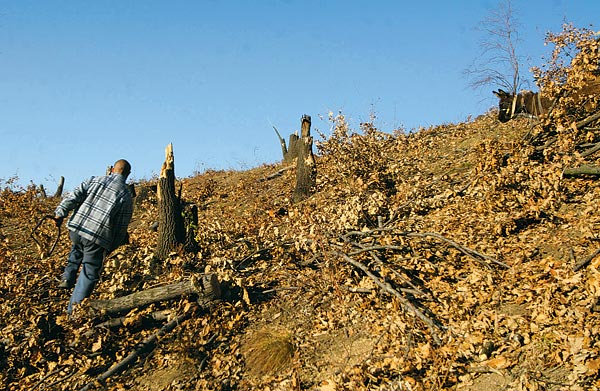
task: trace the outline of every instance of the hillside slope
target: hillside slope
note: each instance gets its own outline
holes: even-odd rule
[[[594,178],[562,178],[564,168],[596,163],[594,154],[582,159],[571,132],[562,133],[543,149],[532,144],[530,120],[518,119],[501,125],[492,112],[467,123],[441,125],[409,134],[383,134],[367,124],[354,133],[338,115],[331,136],[318,142],[317,187],[313,196],[298,205],[290,202],[295,180],[294,169],[275,165],[243,171],[211,171],[182,181],[182,198],[199,206],[198,240],[201,250],[196,254],[175,253],[165,262],[154,259],[156,204],[151,193],[138,200],[131,229],[131,243],[110,255],[93,299],[107,299],[179,280],[195,273],[216,272],[223,287],[224,299],[208,308],[197,308],[192,298],[132,310],[121,327],[96,327],[108,317],[93,313],[84,303],[69,320],[64,313],[69,293],[55,289],[70,245],[65,232],[55,253],[43,260],[28,234],[43,215],[52,211],[58,200],[40,198],[34,188],[16,191],[6,184],[0,199],[0,368],[0,382],[6,390],[39,389],[66,390],[80,389],[137,348],[138,344],[158,331],[164,322],[151,319],[150,313],[167,308],[174,314],[189,313],[190,317],[164,336],[133,365],[96,389],[123,390],[579,390],[598,389],[600,322],[595,303],[600,293],[599,256],[576,272],[572,268],[596,251],[600,220],[596,211],[600,193]],[[54,227],[45,225],[40,229],[51,237]]]

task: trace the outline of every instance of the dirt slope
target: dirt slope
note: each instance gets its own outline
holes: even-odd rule
[[[599,257],[575,273],[573,267],[597,250],[599,189],[594,178],[563,179],[564,168],[596,163],[594,154],[582,160],[571,135],[559,135],[558,141],[541,150],[531,143],[529,119],[500,124],[491,112],[467,123],[442,125],[410,134],[384,134],[365,123],[357,133],[350,131],[341,116],[334,121],[334,134],[319,143],[318,178],[314,196],[293,206],[294,169],[275,165],[243,171],[213,171],[182,180],[183,198],[199,206],[198,254],[174,254],[165,262],[154,259],[156,204],[151,192],[138,201],[131,229],[131,243],[112,253],[92,299],[107,299],[182,279],[194,273],[215,272],[223,285],[224,297],[210,308],[195,308],[193,298],[141,308],[126,315],[124,327],[96,327],[108,319],[83,304],[70,320],[64,314],[69,293],[55,289],[69,248],[65,232],[55,253],[43,260],[28,235],[41,216],[51,211],[59,200],[41,199],[33,188],[17,191],[6,182],[0,200],[0,385],[7,390],[38,389],[79,390],[133,351],[165,323],[148,317],[157,309],[171,309],[175,315],[188,311],[191,317],[163,337],[132,366],[92,389],[133,390],[584,390],[598,389],[600,321],[595,306],[600,287]],[[45,224],[40,230],[52,237],[54,227]]]

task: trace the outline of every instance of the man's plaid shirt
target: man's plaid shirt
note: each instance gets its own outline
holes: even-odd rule
[[[83,182],[70,194],[63,199],[56,209],[55,216],[66,217],[72,209],[73,213],[67,225],[69,230],[77,232],[80,236],[96,243],[110,252],[123,244],[127,236],[127,228],[132,216],[133,210],[132,196],[125,182],[125,176],[118,174],[112,174],[107,176],[93,177]]]

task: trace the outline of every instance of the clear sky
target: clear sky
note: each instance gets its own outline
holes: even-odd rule
[[[5,180],[16,175],[24,185],[32,181],[54,192],[59,176],[65,176],[67,190],[92,175],[102,175],[109,164],[122,157],[133,163],[132,179],[150,178],[160,171],[166,145],[173,142],[176,175],[183,178],[208,169],[245,169],[282,160],[281,150],[272,125],[285,137],[299,129],[302,114],[311,114],[313,129],[329,134],[328,112],[344,112],[354,129],[374,112],[378,129],[385,131],[459,122],[483,113],[498,103],[490,91],[473,91],[463,73],[477,56],[482,35],[474,28],[498,5],[498,0],[437,1],[347,0],[192,1],[112,0],[85,1],[31,0],[0,0],[0,178]],[[559,32],[565,20],[579,27],[600,28],[600,0],[514,0],[515,19],[521,24],[519,52],[527,58],[525,66],[540,65],[548,47],[544,47],[545,32]]]

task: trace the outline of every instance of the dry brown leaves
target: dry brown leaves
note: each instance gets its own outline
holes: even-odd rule
[[[208,310],[193,309],[188,299],[132,310],[119,327],[98,326],[108,318],[91,312],[84,303],[70,320],[64,315],[69,293],[55,289],[70,244],[65,232],[57,252],[43,260],[27,235],[39,219],[53,209],[58,200],[42,199],[34,188],[16,189],[6,184],[1,196],[0,379],[4,389],[80,389],[125,357],[165,324],[150,314],[168,308],[174,316],[192,310],[192,317],[164,336],[129,369],[106,380],[105,390],[301,390],[479,390],[500,387],[523,390],[577,390],[598,389],[600,326],[595,308],[600,292],[600,258],[576,273],[571,268],[597,249],[600,225],[597,208],[600,192],[593,179],[562,179],[562,169],[583,162],[574,144],[555,144],[541,153],[524,141],[530,129],[527,119],[499,124],[491,112],[470,122],[429,128],[413,133],[382,134],[366,123],[358,133],[350,130],[342,116],[332,117],[332,135],[319,141],[318,178],[314,196],[299,204],[291,204],[295,172],[272,165],[242,172],[212,171],[183,180],[183,198],[199,206],[198,254],[177,254],[162,262],[154,258],[156,205],[150,190],[136,206],[130,244],[111,254],[93,298],[107,299],[185,278],[189,273],[215,272],[223,284],[224,298]],[[407,303],[440,326],[431,328]],[[278,364],[265,367],[259,358],[264,355]],[[511,266],[507,270],[489,260],[494,259]],[[361,270],[342,254],[365,266]],[[585,162],[598,164],[594,154]],[[406,233],[435,233],[420,236]]]

